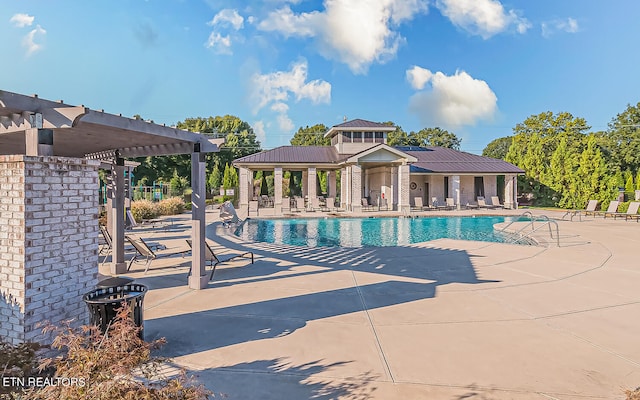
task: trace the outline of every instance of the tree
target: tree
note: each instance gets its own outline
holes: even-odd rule
[[[330,139],[323,136],[329,129],[323,124],[317,124],[310,127],[308,125],[304,128],[300,127],[294,135],[290,141],[291,145],[304,146],[315,146],[330,145],[331,143]]]
[[[385,125],[395,127],[395,131],[387,133],[387,145],[392,146],[407,146],[412,145],[410,141],[406,132],[402,128],[391,121],[387,121],[382,123]]]
[[[429,146],[450,148],[452,149],[459,150],[461,141],[455,134],[443,129],[439,127],[433,128],[424,128],[417,132],[411,132],[408,137],[418,146],[425,147]]]
[[[583,207],[589,199],[607,200],[608,195],[610,194],[609,187],[610,181],[607,177],[607,170],[606,165],[600,150],[597,145],[597,141],[595,135],[589,135],[587,142],[587,146],[581,154],[579,163],[571,189],[574,193],[574,201],[571,207]]]
[[[498,159],[502,159],[504,160],[513,140],[513,136],[508,136],[506,137],[502,137],[494,140],[489,143],[482,152],[482,156]]]
[[[623,171],[625,170],[636,171],[640,168],[640,102],[634,106],[628,105],[626,109],[615,117],[609,124],[609,128],[601,138],[601,144],[603,147],[608,164]]]
[[[630,170],[629,172],[628,169],[625,173],[626,177],[625,188],[625,192],[632,194],[633,193],[635,189],[633,179],[633,175]]]
[[[207,188],[210,192],[213,191],[217,191],[220,187],[222,183],[222,174],[220,171],[218,164],[215,164],[211,174],[209,176],[207,182]]]
[[[562,207],[567,207],[574,202],[571,200],[572,194],[569,189],[575,176],[575,170],[577,167],[577,153],[568,148],[566,138],[562,138],[558,146],[551,157],[549,172],[547,178],[550,186],[555,192],[559,193],[558,205]]]

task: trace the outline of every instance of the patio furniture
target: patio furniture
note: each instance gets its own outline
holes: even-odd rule
[[[619,201],[615,200],[610,202],[608,207],[606,211],[598,213],[598,214],[602,214],[605,219],[609,216],[614,216],[614,220],[615,218],[615,214],[617,214],[617,210],[619,205]]]
[[[494,207],[499,208],[503,208],[504,210],[504,204],[500,203],[499,197],[497,196],[491,196],[491,202]]]
[[[294,199],[294,204],[291,209],[291,211],[298,212],[300,212],[305,209],[304,199],[301,197],[296,196]]]
[[[311,212],[315,212],[317,210],[321,210],[320,201],[321,200],[317,197],[311,197],[307,205],[307,211]]]
[[[636,219],[636,223],[640,220],[640,216],[638,213],[638,211],[640,207],[640,202],[631,202],[627,211],[627,213],[625,213],[625,221],[629,219]]]
[[[223,223],[223,226],[227,227],[231,224],[237,224],[243,222],[238,216],[236,211],[233,205],[230,201],[225,201],[220,207],[220,213],[219,215]]]
[[[422,197],[415,197],[414,200],[414,205],[410,207],[410,210],[413,211],[422,211],[426,208],[424,206]]]
[[[379,198],[379,203],[378,210],[381,210],[388,211],[389,209],[388,203],[386,198],[381,198],[380,200]]]
[[[107,258],[111,253],[112,249],[112,239],[110,234],[105,226],[99,224],[99,229],[104,241],[99,248],[99,255],[104,254],[104,258],[102,262],[98,262],[101,264],[105,262]]]
[[[449,197],[450,198],[446,198],[446,209],[449,210],[453,210],[457,207],[456,206],[454,202],[454,199]]]
[[[239,258],[245,258],[245,256],[250,255],[251,263],[252,265],[254,262],[254,256],[253,252],[246,252],[242,254],[232,256],[223,260],[219,259],[213,250],[205,240],[205,260],[209,262],[212,267],[212,269],[209,280],[212,280],[215,270],[218,264],[225,263],[234,259]],[[192,247],[192,242],[189,238],[186,241],[191,249]],[[189,274],[191,274],[191,270],[190,268]]]
[[[158,258],[171,256],[180,254],[183,258],[186,251],[181,251],[159,254],[154,252],[154,250],[165,250],[167,247],[160,245],[153,248],[146,243],[143,238],[133,238],[125,234],[125,239],[132,245],[135,250],[134,254],[127,266],[127,270],[131,269],[132,264],[140,258],[145,258],[145,274],[147,273],[152,261]]]
[[[491,204],[487,204],[485,199],[483,198],[485,197],[478,197],[477,200],[478,208],[494,209],[496,207]]]
[[[631,202],[626,212],[619,212],[607,213],[615,218],[613,219],[617,219],[617,217],[625,217],[625,221],[626,220],[630,218],[637,218],[638,216],[638,211],[640,204],[640,202]],[[606,213],[605,216],[606,218]]]
[[[368,199],[366,198],[362,198],[361,201],[362,210],[365,211],[373,211],[373,206],[369,204]]]
[[[331,197],[326,198],[326,199],[324,207],[323,206],[322,211],[326,211],[328,212],[336,209],[335,204],[335,198]]]
[[[440,203],[437,197],[432,197],[431,206],[433,209],[440,210],[446,210],[448,209],[448,205]]]

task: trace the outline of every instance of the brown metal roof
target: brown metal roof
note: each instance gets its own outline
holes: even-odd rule
[[[412,146],[405,147],[399,146],[393,148],[416,158],[416,162],[411,163],[411,172],[436,173],[493,173],[497,174],[508,173],[522,174],[524,171],[505,161],[476,155],[447,148],[435,147],[424,148]],[[235,160],[233,164],[339,164],[354,155],[348,154],[338,154],[334,146],[283,146],[243,157]]]
[[[398,147],[398,149],[417,158],[417,162],[411,164],[411,172],[438,173],[511,173],[520,174],[525,172],[521,169],[509,163],[502,160],[485,157],[452,149],[439,147],[429,147],[425,148],[411,147]]]
[[[251,164],[270,163],[301,163],[312,164],[339,163],[351,155],[339,154],[333,146],[282,146],[273,149],[264,151],[250,155],[234,160],[234,164],[242,164],[247,163]]]
[[[384,128],[386,129],[391,128],[395,131],[395,127],[391,127],[387,125],[380,123],[370,121],[361,119],[355,119],[353,120],[347,121],[341,124],[335,125],[334,124],[334,128],[372,128],[376,129],[380,128]]]

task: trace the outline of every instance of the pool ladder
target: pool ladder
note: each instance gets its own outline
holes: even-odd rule
[[[508,234],[511,240],[507,240],[507,243],[517,243],[523,240],[535,240],[532,236],[534,233],[545,227],[548,227],[549,235],[551,239],[555,239],[557,246],[560,247],[560,240],[559,227],[556,221],[551,219],[547,215],[534,216],[529,210],[523,213],[516,219],[498,231],[502,233]],[[515,232],[506,232],[507,229],[513,224],[520,221],[523,217],[528,217],[530,222],[526,224]],[[555,236],[554,238],[553,226],[555,229]],[[539,223],[537,227],[535,225],[536,221]],[[529,227],[530,231],[526,232],[526,231]]]

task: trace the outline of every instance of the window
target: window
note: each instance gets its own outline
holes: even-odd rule
[[[354,143],[358,143],[362,142],[362,132],[353,132],[353,141]]]
[[[485,197],[483,178],[482,176],[478,177],[474,177],[474,201],[478,197]]]
[[[384,133],[382,132],[375,132],[374,141],[376,143],[384,143]]]
[[[444,179],[444,195],[445,199],[450,197],[449,194],[449,177],[445,176]]]
[[[374,133],[372,132],[365,132],[364,135],[364,141],[367,143],[372,143],[373,141]]]
[[[351,132],[342,132],[342,136],[343,138],[342,142],[345,143],[352,143]]]

